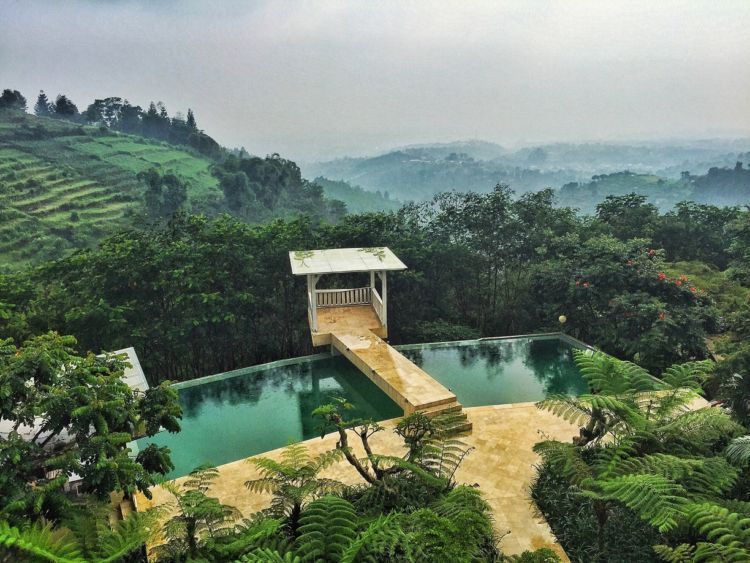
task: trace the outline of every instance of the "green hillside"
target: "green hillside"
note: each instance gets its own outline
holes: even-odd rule
[[[105,128],[83,126],[65,121],[0,110],[0,269],[48,258],[57,257],[71,249],[90,245],[107,233],[138,220],[140,201],[145,188],[137,179],[137,173],[155,167],[162,173],[173,172],[187,182],[189,202],[196,208],[202,202],[222,194],[209,170],[211,160],[160,142],[114,132]]]
[[[390,199],[388,192],[383,193],[365,190],[361,187],[352,185],[342,180],[332,180],[322,177],[318,177],[313,181],[323,188],[325,196],[330,199],[340,200],[346,203],[347,209],[350,213],[357,213],[387,211],[393,211],[398,209],[404,204],[397,200]]]
[[[597,175],[593,176],[590,182],[584,183],[573,182],[564,185],[558,192],[558,205],[579,209],[582,213],[591,214],[596,211],[596,205],[610,195],[620,196],[632,193],[646,196],[649,201],[664,211],[671,209],[678,202],[691,199],[692,186],[683,181],[666,179],[650,174],[636,174],[628,171],[616,172],[618,173]]]

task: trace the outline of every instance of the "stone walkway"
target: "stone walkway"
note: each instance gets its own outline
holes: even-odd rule
[[[431,407],[443,404],[456,402],[456,396],[446,388],[375,334],[369,330],[347,331],[338,330],[332,333],[332,345],[382,390],[408,414]]]
[[[466,412],[473,423],[473,433],[460,437],[466,444],[475,448],[464,461],[456,476],[458,482],[478,486],[492,509],[498,534],[503,536],[501,548],[505,554],[511,555],[543,547],[550,547],[567,559],[548,526],[529,499],[529,487],[534,475],[534,466],[539,460],[532,450],[534,444],[543,439],[570,440],[577,432],[576,428],[550,413],[538,410],[532,402],[519,404],[466,408]],[[250,493],[244,486],[244,481],[258,477],[255,467],[243,460],[220,466],[220,474],[209,492],[222,502],[236,507],[246,516],[268,506],[271,495]],[[375,435],[371,441],[375,453],[401,455],[405,452],[401,440],[393,431],[395,420],[382,423],[386,430]],[[345,460],[338,463],[325,472],[326,476],[351,484],[364,482]],[[330,434],[322,439],[314,439],[304,442],[312,452],[317,453],[335,448],[337,435]],[[171,495],[161,488],[155,488],[152,502],[139,495],[137,499],[140,509],[173,501]],[[262,455],[278,459],[283,448]],[[364,452],[358,451],[357,456],[363,456]]]

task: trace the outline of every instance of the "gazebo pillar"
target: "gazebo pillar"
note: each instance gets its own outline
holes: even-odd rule
[[[316,285],[320,276],[312,274],[306,276],[308,289],[308,308],[313,332],[317,332],[318,327],[317,322],[317,304]]]
[[[378,274],[381,279],[382,285],[382,301],[383,305],[382,312],[382,317],[381,319],[383,326],[387,328],[387,271],[379,271]]]

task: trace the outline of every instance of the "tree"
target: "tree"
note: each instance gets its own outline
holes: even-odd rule
[[[53,111],[53,107],[43,90],[41,90],[37,98],[37,101],[34,107],[35,114],[38,116],[45,117],[49,116]]]
[[[692,440],[684,446],[693,449],[708,445],[698,434],[689,437],[679,434],[684,425],[696,433],[710,425],[731,433],[740,428],[727,414],[718,409],[705,409],[698,411],[685,411],[684,407],[702,392],[700,385],[713,366],[711,361],[695,362],[670,366],[658,380],[636,364],[619,360],[601,352],[574,350],[575,360],[592,393],[577,396],[553,395],[538,403],[538,407],[552,412],[573,423],[583,424],[575,443],[581,446],[613,439],[620,440],[642,434],[652,439],[659,436],[673,440],[677,443]]]
[[[121,118],[124,105],[122,98],[116,97],[111,97],[103,99],[98,99],[88,106],[83,115],[88,123],[100,123],[110,127],[115,127]]]
[[[187,118],[186,122],[187,126],[191,128],[192,129],[197,129],[197,124],[192,109],[189,108],[187,114]]]
[[[122,378],[126,364],[121,359],[110,356],[76,356],[73,347],[77,343],[73,337],[49,333],[29,340],[19,349],[9,339],[0,342],[0,418],[11,425],[9,433],[0,438],[0,459],[4,460],[0,484],[0,517],[11,520],[26,517],[54,519],[63,515],[71,503],[61,489],[74,472],[82,478],[82,491],[104,499],[114,490],[130,494],[140,490],[149,496],[148,487],[154,484],[154,477],[143,465],[155,466],[153,455],[159,454],[164,472],[171,469],[167,449],[152,448],[144,455],[132,458],[126,445],[135,438],[152,435],[163,424],[172,431],[179,430],[178,419],[181,415],[176,392],[165,385],[143,392],[129,388]]]
[[[65,517],[65,526],[54,528],[51,523],[42,521],[26,522],[18,526],[13,526],[5,521],[0,521],[0,550],[19,557],[18,561],[49,561],[53,563],[87,563],[93,561],[104,563],[112,563],[125,560],[138,555],[144,548],[144,544],[154,538],[158,511],[154,510],[130,514],[127,518],[112,523],[107,516],[107,507],[103,505],[85,505],[72,511]]]
[[[270,492],[275,496],[271,506],[273,514],[279,517],[288,518],[291,534],[296,535],[300,516],[307,501],[323,495],[344,491],[344,484],[334,480],[319,477],[319,473],[343,457],[340,450],[334,450],[312,457],[304,444],[292,444],[285,449],[279,462],[265,457],[248,458],[248,462],[256,466],[262,474],[260,478],[246,481],[245,486],[252,492]]]
[[[733,512],[727,508],[711,503],[702,503],[690,505],[686,511],[686,518],[689,528],[693,533],[697,533],[701,539],[694,544],[683,543],[675,547],[664,545],[659,545],[654,548],[658,554],[663,560],[674,563],[699,563],[707,561],[718,561],[741,562],[750,560],[750,522],[745,514]]]
[[[646,196],[631,193],[623,196],[608,195],[596,208],[597,219],[606,224],[611,228],[613,235],[622,240],[637,238],[649,238],[653,233],[654,225],[658,217],[658,209],[652,204],[646,202]]]
[[[651,248],[647,240],[638,239],[622,242],[610,236],[598,236],[568,247],[559,258],[553,258],[534,267],[531,282],[531,300],[540,317],[556,321],[558,314],[566,315],[570,332],[582,340],[595,343],[607,352],[622,358],[633,360],[651,370],[660,371],[673,363],[706,358],[705,335],[714,329],[717,314],[709,295],[686,276],[669,276],[664,271],[666,267],[663,251]]]
[[[73,120],[78,117],[78,107],[66,96],[61,94],[57,96],[54,106],[54,112],[57,117]]]
[[[216,468],[211,466],[201,466],[192,471],[186,480],[180,485],[166,483],[162,485],[174,496],[177,502],[177,513],[164,524],[163,533],[167,541],[154,549],[160,558],[179,559],[186,556],[188,560],[195,560],[206,550],[211,548],[214,541],[228,536],[232,533],[234,524],[239,520],[240,514],[235,508],[221,503],[214,497],[208,496],[207,492],[212,482],[218,475]]]
[[[4,89],[0,97],[0,109],[9,109],[13,110],[26,111],[27,107],[25,98],[18,90]]]
[[[717,446],[742,431],[723,410],[712,408],[691,411],[684,408],[700,391],[700,384],[710,366],[707,362],[677,365],[666,370],[660,381],[634,364],[620,361],[600,353],[575,351],[575,360],[592,391],[579,397],[554,396],[538,403],[538,407],[552,412],[571,422],[582,424],[579,434],[572,444],[549,440],[537,444],[534,449],[542,456],[545,464],[591,501],[598,525],[598,553],[605,554],[605,528],[614,502],[625,505],[662,533],[675,529],[686,515],[690,504],[708,499],[720,499],[736,482],[738,472],[723,457],[714,455]]]
[[[411,505],[415,498],[446,493],[455,487],[454,475],[458,467],[472,449],[459,440],[451,437],[451,431],[455,422],[455,415],[445,415],[429,421],[423,413],[415,413],[404,418],[396,428],[396,433],[403,438],[410,451],[403,457],[379,455],[371,447],[370,438],[384,428],[372,420],[347,419],[344,414],[353,407],[342,398],[334,402],[317,408],[312,414],[322,419],[321,436],[332,429],[340,435],[336,447],[362,478],[371,486],[367,494],[371,502],[383,510],[390,510]],[[349,443],[349,433],[358,438],[366,455],[362,458],[358,458]]]
[[[187,201],[187,185],[172,172],[161,176],[155,167],[138,173],[137,178],[146,184],[147,189],[144,195],[144,202],[147,213],[153,218],[160,219],[168,219],[184,208]]]
[[[129,103],[128,100],[124,100],[119,113],[119,117],[113,125],[114,128],[126,133],[135,134],[142,134],[142,116],[143,112],[141,106],[134,106]]]

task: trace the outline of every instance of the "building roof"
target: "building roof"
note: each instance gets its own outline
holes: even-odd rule
[[[373,248],[352,248],[317,250],[294,251],[288,252],[293,275],[329,274],[334,273],[404,270],[406,267],[402,262],[388,247],[375,247]]]
[[[133,347],[127,348],[115,351],[112,354],[119,356],[125,355],[124,360],[131,364],[131,367],[124,370],[123,380],[130,388],[137,389],[144,392],[150,389],[141,366],[139,360]]]

